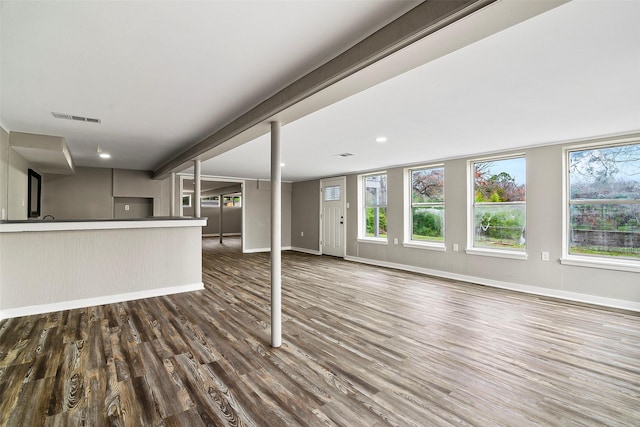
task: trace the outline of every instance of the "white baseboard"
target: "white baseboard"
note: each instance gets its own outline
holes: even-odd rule
[[[271,248],[267,247],[268,248],[259,248],[243,249],[243,253],[252,253],[267,252],[271,252]],[[283,251],[288,250],[292,250],[292,246],[282,246],[281,249]]]
[[[58,311],[74,309],[141,299],[194,291],[204,290],[203,282],[199,283],[161,288],[143,291],[112,295],[46,304],[0,310],[0,320],[10,318],[40,314],[49,313]]]
[[[304,248],[296,247],[292,247],[289,249],[293,251],[305,253],[313,255],[322,255],[322,253],[318,250],[313,250]]]
[[[237,237],[241,236],[241,233],[223,233],[223,238],[226,237]],[[219,237],[219,233],[214,233],[216,234],[203,234],[202,237]]]
[[[449,272],[384,261],[380,261],[357,257],[347,256],[345,260],[383,267],[391,268],[418,273],[483,285],[537,295],[557,298],[572,301],[592,304],[602,306],[640,312],[640,303],[631,301],[621,300],[591,295],[546,288],[500,281],[473,276],[463,275]]]

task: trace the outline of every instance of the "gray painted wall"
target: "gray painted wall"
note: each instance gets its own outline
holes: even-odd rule
[[[141,197],[154,199],[153,216],[168,216],[170,208],[170,200],[169,196],[170,190],[170,178],[162,180],[156,180],[152,179],[152,172],[146,171],[119,169],[113,169],[113,197]]]
[[[42,180],[42,216],[52,215],[57,219],[113,219],[112,178],[113,169],[103,168],[92,168],[76,167],[74,175],[44,174]]]
[[[312,181],[298,182],[293,184],[292,189],[291,214],[291,246],[295,248],[306,249],[312,251],[319,251],[320,196],[320,180],[314,180]],[[302,237],[301,233],[305,234]]]
[[[145,218],[153,216],[153,210],[154,202],[153,198],[135,197],[114,197],[114,218],[120,219],[129,218]]]
[[[114,197],[121,198],[153,198],[153,216],[169,216],[169,180],[151,180],[151,172],[131,170],[100,168],[87,168],[77,167],[74,175],[44,174],[42,186],[42,215],[52,214],[56,219],[109,219],[114,217]]]
[[[264,181],[246,180],[244,187],[244,197],[243,201],[245,210],[244,251],[260,251],[269,250],[270,246],[270,186],[268,181]],[[282,188],[282,227],[281,231],[283,247],[291,246],[291,211],[292,185],[289,183],[283,183]]]
[[[242,230],[242,207],[224,207],[223,218],[223,234],[241,234]],[[201,217],[205,217],[208,219],[207,224],[202,231],[203,235],[219,235],[219,207],[201,207]],[[194,216],[194,206],[182,208],[184,216]]]
[[[357,242],[357,175],[347,176],[347,195],[350,207],[347,211],[348,224],[347,233],[347,256],[358,257],[376,261],[394,263],[491,280],[588,295],[636,302],[640,302],[640,273],[561,265],[559,260],[562,255],[563,177],[563,147],[558,145],[518,151],[527,155],[527,260],[517,260],[474,255],[466,255],[465,250],[467,238],[467,159],[445,160],[445,225],[446,252],[402,247],[404,229],[403,168],[387,168],[388,178],[388,245]],[[550,252],[550,261],[541,261],[541,251]],[[451,247],[456,242],[461,250],[455,253]],[[393,238],[398,238],[400,245],[393,245]]]

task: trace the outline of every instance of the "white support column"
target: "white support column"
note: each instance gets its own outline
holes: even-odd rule
[[[194,162],[194,195],[193,199],[194,207],[194,217],[199,218],[201,217],[201,160],[196,159]]]
[[[170,216],[175,218],[176,214],[176,173],[172,172],[170,177],[171,181],[170,188]]]
[[[271,343],[272,347],[280,347],[282,343],[281,330],[281,188],[280,131],[280,123],[276,121],[271,122]]]
[[[219,243],[223,244],[223,203],[224,195],[220,193],[219,198]]]

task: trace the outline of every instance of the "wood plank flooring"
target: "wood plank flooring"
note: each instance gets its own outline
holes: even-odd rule
[[[269,254],[241,254],[238,239],[227,239],[222,247],[213,239],[203,240],[204,291],[6,320],[0,322],[0,425],[5,426],[333,426],[467,426],[629,426],[640,426],[640,315],[347,262],[338,259],[293,253],[283,254],[283,347],[270,349]]]

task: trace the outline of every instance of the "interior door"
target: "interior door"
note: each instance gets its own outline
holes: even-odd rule
[[[345,239],[346,217],[346,210],[345,177],[321,180],[322,203],[321,212],[321,246],[323,254],[341,257],[345,257]]]

